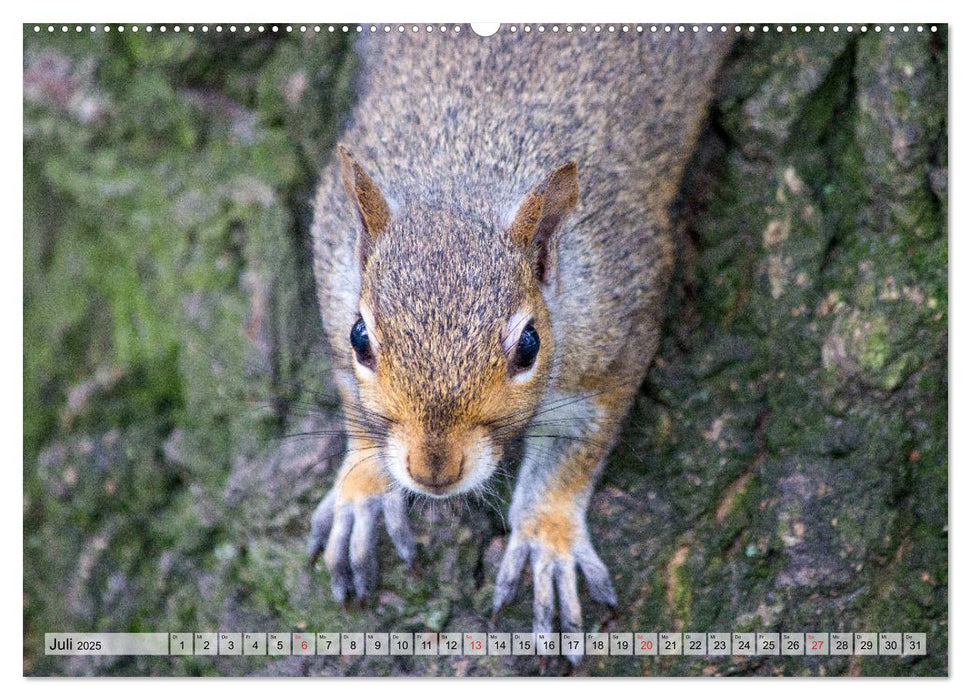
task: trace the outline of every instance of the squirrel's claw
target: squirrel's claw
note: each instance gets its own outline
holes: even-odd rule
[[[340,501],[334,489],[321,501],[312,518],[308,552],[311,566],[323,553],[323,561],[330,575],[332,592],[336,601],[346,603],[351,595],[361,604],[375,591],[378,583],[377,537],[376,533],[379,514],[383,512],[388,532],[399,555],[412,567],[416,558],[416,545],[408,520],[405,498],[402,492],[377,493],[347,501]]]
[[[381,509],[380,497],[373,496],[355,501],[343,507],[353,509],[353,524],[349,544],[349,555],[355,593],[358,602],[362,603],[376,590],[378,579],[378,561],[376,555],[376,529],[379,513]]]
[[[354,590],[348,556],[349,545],[354,519],[350,505],[341,505],[335,507],[333,522],[324,551],[324,563],[330,574],[333,597],[339,602],[345,602],[349,593]]]
[[[609,571],[594,549],[588,539],[577,544],[574,549],[574,555],[584,575],[590,595],[594,600],[613,609],[617,607],[617,597],[611,581]]]
[[[502,559],[496,581],[493,604],[493,618],[497,617],[500,610],[514,598],[523,567],[530,549],[528,543],[514,532],[511,537]]]
[[[408,511],[404,493],[398,490],[384,496],[382,502],[386,528],[400,558],[407,563],[410,568],[415,569],[417,548],[408,517]]]
[[[582,571],[592,598],[599,602],[615,608],[617,601],[607,568],[586,538],[575,542],[568,553],[557,552],[539,538],[524,538],[514,530],[500,566],[495,589],[493,621],[497,618],[499,612],[514,596],[527,556],[529,557],[533,575],[534,600],[533,605],[534,621],[533,628],[535,633],[552,632],[556,601],[560,609],[560,626],[562,632],[578,632],[582,630],[582,610],[578,594],[577,567]],[[575,666],[583,656],[567,654],[567,659]]]
[[[333,523],[335,494],[332,490],[318,505],[311,518],[311,529],[308,544],[308,567],[313,569],[325,546]]]

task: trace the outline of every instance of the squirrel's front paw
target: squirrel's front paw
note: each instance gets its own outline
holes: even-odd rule
[[[514,528],[499,568],[494,597],[494,610],[495,614],[514,597],[523,567],[528,556],[533,574],[534,600],[534,633],[551,632],[553,627],[554,603],[554,588],[560,606],[561,628],[562,632],[579,632],[582,626],[582,612],[578,594],[576,570],[578,565],[584,575],[591,598],[614,608],[617,601],[608,570],[592,546],[583,523],[572,516],[540,513],[523,518],[520,524]],[[567,656],[572,663],[578,663],[580,656]]]
[[[386,528],[399,555],[410,566],[415,563],[416,545],[408,520],[408,514],[404,493],[391,485],[387,477],[376,468],[364,463],[359,463],[350,469],[342,469],[335,486],[317,507],[312,517],[309,545],[310,565],[314,564],[322,552],[330,575],[333,594],[337,601],[345,602],[350,592],[359,600],[367,598],[376,588],[378,576],[378,565],[376,553],[376,529],[379,513],[383,512]]]

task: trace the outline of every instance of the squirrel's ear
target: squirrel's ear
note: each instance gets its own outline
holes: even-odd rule
[[[569,162],[551,173],[544,182],[531,191],[523,200],[510,228],[510,234],[515,242],[529,249],[533,256],[535,273],[542,284],[548,283],[555,260],[556,235],[563,221],[576,205],[579,199],[579,185],[576,162]]]
[[[348,196],[355,207],[362,227],[359,243],[359,251],[362,267],[369,256],[378,237],[386,229],[390,219],[390,210],[382,194],[372,179],[354,159],[348,150],[342,145],[337,145],[341,163],[341,178]]]

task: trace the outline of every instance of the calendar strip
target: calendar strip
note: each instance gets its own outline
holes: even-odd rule
[[[491,656],[740,656],[922,656],[927,654],[926,633],[875,632],[682,632],[540,633],[508,632],[279,632],[186,632],[178,633],[45,633],[46,655],[162,655],[185,656]]]

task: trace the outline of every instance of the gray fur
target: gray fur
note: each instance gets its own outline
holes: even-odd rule
[[[502,233],[509,212],[555,168],[572,159],[578,163],[582,199],[574,216],[564,224],[558,251],[559,280],[547,292],[558,348],[558,383],[567,391],[583,380],[607,374],[638,384],[657,345],[662,298],[671,272],[673,249],[668,233],[668,212],[706,107],[711,80],[727,45],[724,39],[698,34],[511,34],[503,30],[497,36],[418,34],[366,36],[359,41],[362,64],[358,105],[342,138],[388,198],[394,213],[392,229],[378,242],[373,261],[385,271],[377,297],[385,315],[439,333],[396,337],[402,377],[423,403],[433,406],[427,388],[471,381],[493,347],[491,334],[503,326],[521,301],[521,255]],[[356,317],[362,282],[355,247],[359,225],[342,186],[337,159],[323,171],[312,232],[323,322],[339,357],[337,371],[350,371],[347,334]],[[599,352],[589,352],[592,338]]]

